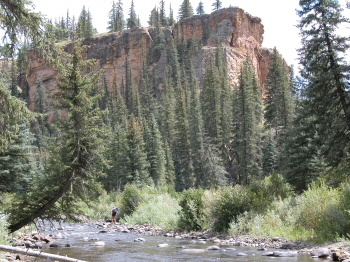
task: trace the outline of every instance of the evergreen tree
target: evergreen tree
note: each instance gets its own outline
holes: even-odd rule
[[[344,23],[348,23],[349,20],[342,15],[342,10],[338,1],[334,0],[300,0],[298,13],[301,19],[298,26],[301,31],[302,43],[302,47],[299,51],[300,63],[303,67],[300,72],[305,81],[304,95],[306,99],[302,100],[302,104],[303,114],[307,116],[310,121],[304,124],[310,125],[310,129],[313,128],[323,144],[320,155],[325,157],[329,164],[334,167],[343,162],[348,164],[349,142],[350,121],[349,92],[349,67],[345,59],[346,54],[349,49],[348,38],[339,36],[337,29]]]
[[[147,151],[148,161],[150,164],[149,171],[150,175],[154,182],[155,186],[161,186],[165,185],[166,181],[165,177],[166,165],[165,153],[163,147],[162,138],[154,115],[151,115],[151,119],[148,130],[149,133],[148,138],[146,141],[147,147]]]
[[[179,18],[180,20],[194,16],[193,15],[193,8],[189,0],[183,0],[183,1],[181,5],[178,14],[179,12]]]
[[[111,137],[110,138],[108,150],[106,154],[110,163],[106,171],[106,176],[101,179],[105,189],[108,191],[122,191],[126,183],[125,179],[125,175],[126,169],[125,164],[127,160],[126,153],[127,146],[126,141],[126,135],[125,128],[122,124],[116,123],[113,128]]]
[[[175,188],[178,192],[195,186],[195,177],[193,171],[193,167],[189,128],[188,116],[187,114],[186,93],[184,89],[180,86],[177,91],[176,105],[175,112],[176,117],[175,124],[175,134],[173,152],[174,163],[176,180],[175,181]]]
[[[131,6],[129,12],[129,18],[127,20],[127,28],[130,29],[136,26],[140,26],[137,15],[136,14],[135,10],[134,1],[132,0],[131,2]]]
[[[92,17],[90,11],[86,11],[85,6],[83,6],[83,8],[78,19],[78,23],[77,34],[79,38],[91,38],[96,31],[96,29],[94,29],[92,22]]]
[[[202,1],[200,1],[197,8],[196,9],[196,13],[197,15],[201,15],[205,14],[204,7],[204,5]]]
[[[1,111],[0,122],[0,192],[26,192],[26,187],[31,177],[31,165],[32,153],[36,149],[32,146],[34,139],[29,130],[29,122],[34,116],[26,107],[25,103],[14,97],[10,93],[4,86],[3,82],[0,82],[0,113]]]
[[[143,132],[143,127],[141,123],[132,115],[129,120],[127,129],[126,134],[126,141],[127,145],[125,155],[126,159],[125,166],[125,170],[123,182],[123,186],[129,183],[134,184],[138,187],[154,185],[148,170],[150,165],[147,160],[147,156],[144,139]]]
[[[125,25],[124,15],[123,6],[122,0],[119,0],[116,6],[116,28],[115,26],[116,31],[122,31],[124,29]]]
[[[107,30],[109,30],[109,32],[113,32],[116,31],[117,18],[116,9],[116,5],[114,1],[112,3],[112,9],[109,11],[108,16],[109,20],[108,21],[108,25]]]
[[[232,147],[234,151],[234,155],[236,166],[236,182],[239,183],[248,184],[252,178],[257,177],[261,174],[262,157],[261,144],[261,130],[262,118],[261,97],[254,72],[248,60],[246,61],[243,67],[239,88],[235,89],[234,100],[234,125],[235,135]]]
[[[212,4],[213,10],[214,11],[221,9],[222,5],[222,2],[219,0],[214,0],[216,1]]]
[[[282,129],[280,128],[285,128],[289,126],[291,121],[292,111],[292,93],[290,81],[286,66],[283,61],[281,56],[278,52],[275,47],[271,56],[271,62],[267,77],[266,78],[266,101],[265,118],[267,122],[267,125],[275,130],[276,134]]]
[[[34,112],[40,113],[36,116],[36,122],[33,123],[34,126],[32,128],[36,139],[36,143],[38,148],[41,149],[45,148],[46,144],[45,142],[46,138],[50,135],[51,132],[50,127],[48,120],[47,109],[47,95],[46,95],[44,86],[41,80],[39,80],[39,81],[36,88],[34,104]]]
[[[170,3],[169,12],[169,16],[167,24],[170,26],[174,25],[176,21],[175,22],[173,11]]]
[[[167,24],[166,13],[165,6],[165,2],[164,0],[160,0],[159,5],[159,21],[161,25],[162,26],[166,26]]]
[[[149,17],[149,21],[148,22],[149,26],[154,27],[157,25],[158,25],[159,17],[159,13],[157,8],[155,6],[151,11],[151,13]]]
[[[12,61],[11,66],[11,82],[10,87],[11,95],[15,97],[18,97],[19,95],[18,78],[18,73],[17,66],[15,62],[16,61]]]
[[[166,163],[165,169],[165,173],[166,185],[171,189],[175,189],[175,171],[174,164],[172,156],[170,147],[169,147],[168,143],[165,143],[165,150],[164,148]]]
[[[41,31],[43,20],[40,13],[33,12],[35,9],[32,2],[24,0],[12,1],[6,1],[2,0],[0,3],[0,28],[2,28],[3,42],[4,44],[1,48],[1,52],[2,56],[7,57],[11,57],[18,48],[21,43],[20,39],[24,35],[29,41],[29,38],[32,42],[36,42],[41,40]]]
[[[50,158],[46,171],[46,176],[42,179],[37,181],[36,185],[40,190],[32,191],[32,193],[16,199],[13,205],[13,210],[20,210],[23,212],[11,212],[9,230],[14,232],[35,219],[44,215],[50,216],[55,216],[61,212],[74,219],[74,214],[79,213],[76,204],[80,201],[86,201],[88,196],[93,194],[96,190],[95,178],[100,175],[101,165],[104,161],[102,155],[103,144],[101,138],[103,134],[103,127],[101,124],[101,114],[98,108],[92,109],[99,97],[97,96],[91,97],[90,95],[98,82],[99,74],[91,74],[84,76],[83,71],[93,66],[92,61],[83,61],[82,55],[83,49],[75,45],[71,61],[61,68],[63,71],[58,86],[61,91],[57,96],[59,103],[56,107],[66,112],[65,118],[58,119],[56,127],[58,135],[52,146]]]
[[[175,111],[176,103],[175,94],[172,82],[171,82],[168,77],[165,81],[164,86],[165,84],[165,90],[162,95],[163,96],[162,101],[163,101],[163,105],[161,109],[162,120],[161,123],[161,131],[164,142],[165,143],[167,142],[170,148],[172,149],[174,144],[175,130]]]
[[[270,176],[276,170],[278,153],[277,150],[274,138],[274,136],[273,132],[268,132],[265,139],[263,147],[263,158],[262,162],[263,166],[263,172],[264,176]]]
[[[203,80],[203,86],[201,95],[201,99],[203,120],[203,124],[205,132],[212,140],[216,145],[220,146],[220,142],[222,141],[221,110],[221,94],[219,73],[216,67],[211,60],[209,60],[205,73]]]

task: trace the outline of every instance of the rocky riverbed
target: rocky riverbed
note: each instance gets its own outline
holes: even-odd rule
[[[230,236],[226,235],[219,235],[209,232],[198,232],[188,233],[172,231],[164,231],[159,227],[155,227],[147,224],[141,225],[113,224],[107,221],[88,222],[91,227],[95,228],[98,234],[109,234],[117,232],[128,234],[132,234],[140,236],[134,239],[134,242],[144,242],[148,237],[157,236],[162,236],[170,238],[186,240],[190,244],[198,244],[211,243],[204,248],[189,248],[185,246],[180,246],[183,253],[195,253],[207,251],[224,249],[227,250],[239,250],[243,247],[249,247],[254,248],[259,251],[262,256],[282,257],[293,257],[302,254],[307,254],[316,258],[329,258],[334,261],[343,261],[350,262],[349,246],[345,246],[344,243],[335,243],[319,245],[309,242],[294,242],[277,236],[261,238],[249,235]],[[70,247],[70,244],[57,244],[59,239],[68,238],[67,232],[74,231],[77,224],[66,224],[62,227],[58,226],[54,234],[47,234],[36,232],[29,234],[21,234],[16,238],[12,239],[12,246],[34,249],[41,249],[44,247],[59,248]],[[20,255],[8,255],[5,261],[12,261],[16,259],[27,261],[27,257]],[[104,246],[105,243],[98,238],[94,239],[84,239],[91,241],[91,245],[100,246]],[[167,247],[168,243],[160,243],[157,248]],[[238,252],[236,256],[245,256],[245,252]]]

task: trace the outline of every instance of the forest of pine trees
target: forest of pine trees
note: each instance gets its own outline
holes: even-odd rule
[[[245,185],[275,173],[282,174],[298,193],[304,191],[311,182],[327,172],[332,183],[338,183],[347,176],[349,151],[350,117],[348,75],[349,69],[344,60],[344,54],[349,48],[347,39],[336,35],[336,27],[346,20],[337,1],[300,0],[299,16],[303,47],[299,51],[302,67],[299,78],[294,76],[293,68],[287,65],[276,48],[270,51],[271,62],[264,89],[259,84],[255,71],[248,57],[243,63],[237,87],[229,85],[225,50],[218,41],[215,53],[205,61],[204,83],[200,86],[189,54],[197,53],[202,40],[193,38],[186,44],[171,38],[168,53],[167,73],[161,91],[156,74],[147,70],[165,48],[165,42],[162,27],[174,24],[172,10],[166,15],[166,2],[161,0],[149,15],[149,25],[156,28],[151,54],[143,54],[140,86],[133,82],[133,71],[127,58],[122,84],[109,86],[102,71],[85,75],[93,65],[93,61],[84,61],[81,54],[83,49],[76,38],[91,38],[95,32],[90,12],[84,6],[77,20],[68,14],[54,23],[47,21],[43,32],[49,41],[73,40],[75,46],[73,54],[60,61],[37,42],[23,43],[16,57],[1,61],[0,84],[0,192],[10,192],[18,195],[12,209],[21,208],[23,215],[10,216],[10,231],[16,230],[49,210],[54,214],[73,211],[77,201],[90,197],[102,187],[109,192],[123,190],[128,183],[140,187],[163,187],[180,192],[192,188],[208,188],[241,184]],[[45,83],[37,81],[34,113],[27,110],[28,89],[18,90],[20,76],[27,70],[26,59],[32,47],[60,71],[59,87],[61,91],[53,97],[55,111],[53,115],[46,115],[48,99]],[[141,25],[132,0],[127,17],[124,21],[122,0],[113,1],[109,14],[108,30],[113,32]],[[193,8],[189,0],[184,0],[179,7],[179,20],[193,16]],[[205,13],[201,0],[196,10],[199,15]],[[221,9],[221,0],[212,4],[214,10]]]

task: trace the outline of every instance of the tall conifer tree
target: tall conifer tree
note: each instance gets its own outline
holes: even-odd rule
[[[307,98],[302,101],[303,112],[311,121],[307,124],[310,124],[320,138],[323,143],[320,154],[325,156],[331,166],[336,166],[340,163],[348,164],[349,145],[350,137],[350,112],[349,67],[345,59],[345,55],[349,50],[349,46],[348,37],[343,37],[338,35],[338,28],[343,24],[350,21],[341,14],[342,10],[338,0],[300,0],[298,13],[300,17],[299,27],[301,31],[302,43],[302,47],[299,51],[300,63],[303,67],[300,72],[306,83],[303,95]]]

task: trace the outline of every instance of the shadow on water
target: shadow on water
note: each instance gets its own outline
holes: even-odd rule
[[[257,248],[247,247],[220,246],[221,250],[205,250],[214,243],[208,241],[204,244],[192,244],[189,239],[177,239],[169,237],[157,236],[142,236],[137,234],[116,232],[110,233],[99,233],[100,230],[94,225],[71,225],[64,226],[64,230],[45,232],[47,234],[57,235],[61,237],[55,242],[60,246],[57,248],[43,247],[43,252],[74,258],[91,262],[94,261],[102,262],[119,261],[135,262],[142,261],[167,261],[171,262],[190,261],[198,261],[202,262],[211,261],[245,261],[249,262],[282,261],[300,262],[323,261],[331,261],[329,260],[314,259],[309,255],[302,254],[297,257],[283,258],[276,258],[261,256],[262,251],[257,251]],[[205,249],[203,253],[193,254],[182,253],[183,248],[198,249]],[[104,241],[106,246],[92,246],[95,241]],[[145,242],[133,242],[140,237],[144,238]],[[167,243],[168,247],[159,247],[157,245]],[[247,254],[247,256],[236,256],[241,252]],[[37,259],[34,261],[49,261],[45,259]],[[72,247],[63,247],[68,244]]]

